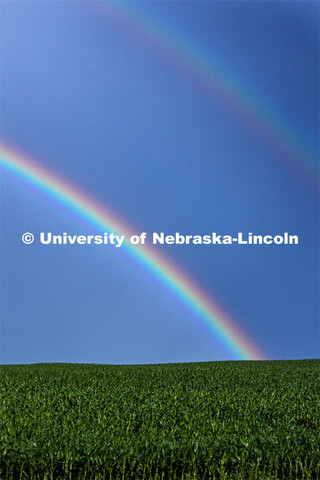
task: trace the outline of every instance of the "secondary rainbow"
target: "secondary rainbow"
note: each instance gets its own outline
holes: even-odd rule
[[[100,18],[105,18],[109,24],[120,30],[122,35],[127,35],[135,39],[147,49],[151,49],[156,56],[162,58],[176,69],[182,71],[183,77],[191,80],[206,93],[232,112],[241,118],[242,123],[246,123],[250,129],[281,154],[276,157],[287,164],[291,170],[295,170],[297,175],[305,178],[312,188],[318,189],[318,153],[312,142],[299,131],[291,127],[288,122],[276,108],[272,107],[269,102],[253,93],[255,89],[253,85],[247,85],[238,78],[227,68],[225,59],[218,60],[212,55],[197,47],[189,37],[179,32],[177,28],[173,31],[168,28],[154,16],[147,14],[147,10],[143,8],[135,2],[128,3],[118,2],[100,1],[81,4],[76,5],[87,7]]]
[[[155,250],[147,246],[132,245],[129,241],[125,241],[122,247],[138,262],[171,291],[188,309],[194,313],[196,319],[206,326],[220,343],[237,359],[265,359],[264,355],[235,324],[216,302],[206,296],[195,282]],[[104,206],[70,183],[61,178],[50,170],[5,144],[1,143],[0,148],[0,161],[3,168],[47,195],[75,213],[87,222],[104,231],[111,231],[117,234],[125,235],[126,239],[136,232]]]

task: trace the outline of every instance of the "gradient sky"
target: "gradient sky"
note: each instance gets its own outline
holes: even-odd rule
[[[244,118],[198,82],[182,64],[175,63],[149,41],[106,15],[104,2],[1,2],[1,138],[87,191],[139,231],[193,234],[249,232],[278,235],[286,231],[300,236],[299,246],[167,246],[160,249],[186,271],[209,296],[219,301],[242,330],[272,359],[314,358],[319,356],[319,238],[318,199],[314,176],[309,174],[309,157],[302,158],[300,168],[295,168],[294,161]],[[20,238],[25,231],[82,234],[96,233],[90,225],[4,171],[2,175],[1,282],[1,363],[62,362],[117,363],[149,363],[232,359],[231,355],[179,301],[120,249],[104,247],[23,245]],[[318,76],[319,60],[319,3],[311,1],[145,2],[120,2],[130,18],[140,18],[191,51],[197,51],[241,88],[275,112],[277,119],[311,152],[318,154],[319,104]]]

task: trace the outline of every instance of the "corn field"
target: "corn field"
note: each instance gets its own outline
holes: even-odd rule
[[[320,479],[320,387],[319,374],[320,360],[298,361],[263,361],[219,362],[134,366],[120,366],[64,364],[13,365],[0,367],[0,480],[6,480],[203,480],[260,480]]]

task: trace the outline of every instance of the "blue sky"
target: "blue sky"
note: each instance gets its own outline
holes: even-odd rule
[[[313,358],[319,355],[318,201],[313,179],[294,169],[292,160],[230,108],[195,81],[186,70],[159,53],[147,42],[103,14],[103,2],[29,2],[2,3],[1,108],[1,138],[33,157],[98,199],[139,231],[193,234],[251,232],[262,234],[278,234],[287,231],[301,237],[298,246],[162,246],[162,251],[180,265],[210,296],[218,301],[269,358]],[[6,363],[54,362],[119,363],[146,363],[232,359],[231,355],[184,306],[119,249],[95,247],[24,245],[20,238],[25,231],[82,234],[93,234],[93,227],[5,172],[2,176],[1,281],[1,362]],[[319,2],[284,1],[280,2],[140,2],[120,3],[131,17],[138,16],[219,66],[229,78],[277,113],[277,118],[313,152],[318,150],[318,56]],[[307,169],[307,158],[302,161],[302,171]]]

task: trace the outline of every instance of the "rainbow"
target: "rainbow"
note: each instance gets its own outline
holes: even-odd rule
[[[313,188],[318,188],[318,153],[300,132],[293,129],[277,110],[268,103],[254,94],[253,89],[246,86],[211,56],[195,46],[189,38],[176,31],[173,33],[154,17],[149,15],[135,3],[100,1],[81,4],[76,4],[88,8],[100,18],[105,18],[111,25],[120,30],[122,34],[135,38],[138,42],[178,70],[183,72],[183,77],[191,80],[209,96],[220,102],[223,106],[236,115],[267,143],[272,146],[275,153],[280,153],[281,160],[300,177],[304,177],[306,181]]]
[[[155,250],[147,246],[133,245],[127,240],[123,244],[122,248],[179,299],[214,336],[235,359],[249,359],[253,360],[264,359],[264,355],[235,324],[216,302],[208,298],[195,282]],[[104,231],[111,231],[117,234],[125,235],[126,239],[136,232],[104,206],[70,183],[61,178],[50,170],[5,144],[1,143],[0,148],[0,164],[6,171],[23,180],[76,214],[90,224]]]

